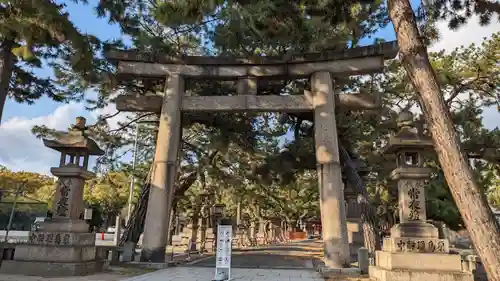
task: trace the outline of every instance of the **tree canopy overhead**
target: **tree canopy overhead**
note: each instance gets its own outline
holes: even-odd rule
[[[101,42],[94,36],[82,33],[70,20],[64,4],[59,4],[51,0],[45,1],[0,1],[0,117],[7,97],[19,102],[33,103],[43,95],[59,102],[84,99],[82,88],[66,82],[60,77],[60,72],[71,72],[73,76],[83,84],[87,84],[102,79],[96,75],[95,68],[99,66],[94,61],[96,53],[101,47]],[[54,78],[37,76],[32,68],[48,67],[54,69]],[[87,2],[75,0],[75,2]]]
[[[174,56],[186,54],[207,55],[211,54],[241,56],[286,55],[291,53],[340,49],[357,46],[360,39],[372,35],[389,22],[385,4],[381,1],[353,1],[340,4],[333,1],[301,2],[237,1],[230,2],[222,1],[169,1],[157,2],[137,1],[101,1],[96,8],[98,15],[109,18],[111,22],[119,24],[123,32],[132,39],[132,47],[140,51],[166,53]],[[316,167],[312,146],[312,114],[264,115],[251,113],[239,114],[184,114],[183,158],[186,164],[182,169],[187,177],[198,163],[218,168],[217,174],[227,176],[236,170],[231,161],[238,161],[238,169],[252,172],[239,176],[246,180],[264,180],[268,183],[291,183],[295,175]],[[498,77],[494,57],[494,50],[498,40],[494,37],[480,46],[472,46],[457,50],[451,54],[437,53],[433,55],[433,64],[439,71],[444,93],[450,103],[457,126],[463,135],[464,144],[478,144],[497,145],[495,131],[487,131],[480,123],[481,106],[498,104]],[[374,74],[369,80],[363,77],[339,78],[336,84],[337,89],[344,92],[363,90],[383,92],[384,107],[378,116],[366,113],[338,111],[340,140],[353,152],[357,152],[372,170],[371,177],[381,183],[392,166],[387,164],[387,157],[378,154],[384,139],[394,128],[393,119],[400,109],[412,107],[417,103],[413,87],[407,83],[408,77],[398,61],[390,61],[384,73]],[[139,80],[116,81],[105,73],[113,70],[113,66],[104,60],[99,60],[99,74],[110,79],[85,85],[102,91],[95,105],[101,107],[115,99],[105,87],[115,85],[119,91],[131,91],[141,93],[154,92],[162,89],[162,81]],[[93,128],[107,147],[111,159],[123,154],[123,147],[129,149],[134,139],[134,121],[145,114],[132,117],[117,130],[110,130],[104,117]],[[200,95],[225,95],[235,91],[234,83],[207,81],[188,81],[188,92]],[[307,80],[293,81],[276,81],[259,86],[259,94],[300,94],[309,87]],[[154,124],[141,124],[139,134],[139,163],[152,161],[155,137]],[[61,72],[61,79],[75,85],[82,85],[71,72]],[[287,134],[286,142],[263,145],[262,139],[268,137],[282,137]],[[128,167],[108,159],[105,164]],[[212,161],[198,161],[203,156]]]
[[[392,20],[401,20],[414,37],[399,37],[414,43],[427,56],[424,45],[439,38],[432,26],[439,20],[447,20],[453,28],[461,25],[475,13],[483,24],[497,16],[499,3],[487,1],[427,1],[417,9],[417,28],[413,28],[413,15],[408,1],[379,1],[181,1],[109,0],[99,2],[96,8],[97,14],[119,25],[125,35],[131,38],[133,48],[143,52],[159,52],[174,56],[191,55],[257,56],[268,55],[286,56],[293,53],[332,50],[356,47],[363,38],[374,36],[375,32],[389,23],[388,10],[392,10]],[[313,114],[291,114],[219,113],[187,114],[183,114],[183,130],[180,180],[177,189],[181,204],[186,204],[202,190],[210,185],[214,190],[227,190],[218,194],[217,200],[233,204],[238,197],[267,198],[256,201],[269,211],[290,218],[302,215],[301,210],[309,201],[299,196],[310,196],[310,201],[315,199],[309,191],[314,182],[315,163],[313,145]],[[436,84],[432,93],[443,97],[446,107],[439,113],[451,118],[461,146],[477,155],[480,159],[470,161],[474,180],[484,189],[490,189],[494,183],[491,174],[496,157],[489,157],[484,148],[499,148],[499,131],[486,129],[480,120],[483,107],[499,105],[498,33],[481,44],[460,48],[450,53],[441,52],[430,54],[430,62],[434,69]],[[383,108],[376,114],[338,110],[339,141],[370,168],[367,184],[371,201],[379,207],[379,214],[388,218],[394,215],[395,203],[389,196],[394,191],[387,179],[388,172],[395,168],[392,156],[381,155],[381,149],[394,128],[394,118],[399,111],[424,104],[422,84],[415,83],[415,71],[410,70],[408,60],[414,58],[407,47],[406,60],[388,61],[386,71],[367,77],[336,77],[335,90],[346,93],[357,91],[383,92]],[[89,61],[93,71],[90,78],[68,67],[56,66],[59,85],[79,92],[91,88],[100,92],[99,98],[91,103],[92,107],[101,107],[114,102],[117,93],[130,92],[141,94],[162,91],[164,81],[149,79],[118,80],[113,74],[115,67],[97,54]],[[121,169],[131,171],[131,166],[116,160],[134,143],[134,124],[139,118],[151,117],[155,114],[132,114],[128,121],[121,124],[119,129],[111,129],[104,115],[92,128],[109,153],[102,160],[114,172]],[[439,164],[438,157],[427,161],[435,171],[429,188],[428,213],[432,219],[443,220],[455,229],[463,228],[464,224],[453,198],[444,176],[449,169]],[[137,176],[145,177],[148,163],[152,160],[155,137],[155,124],[140,124],[138,143],[139,150]],[[187,81],[187,93],[194,95],[234,95],[236,84],[226,81]],[[259,84],[258,95],[301,94],[310,87],[308,79],[292,81],[282,80]],[[95,54],[109,47],[125,47],[119,41],[91,45]],[[435,126],[429,121],[430,130],[436,136]],[[444,155],[442,148],[437,155]]]

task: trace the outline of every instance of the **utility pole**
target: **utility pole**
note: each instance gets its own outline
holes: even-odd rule
[[[137,151],[138,134],[139,128],[139,122],[136,122],[135,135],[133,152],[132,169],[132,174],[130,182],[129,192],[128,205],[127,215],[126,224],[128,224],[131,216],[132,208],[133,193],[134,193],[135,178],[134,174],[135,170]]]
[[[16,186],[15,197],[10,215],[8,224],[6,230],[5,238],[4,239],[4,243],[6,243],[8,242],[8,238],[9,232],[12,226],[12,222],[14,214],[15,214],[15,210],[19,196],[20,196],[23,185],[18,183]]]

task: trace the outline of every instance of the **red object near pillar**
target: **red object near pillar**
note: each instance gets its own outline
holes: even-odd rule
[[[105,236],[105,232],[102,232],[101,235],[101,240],[102,240],[106,239],[104,238]]]

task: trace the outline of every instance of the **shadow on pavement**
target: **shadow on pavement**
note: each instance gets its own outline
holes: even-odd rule
[[[234,249],[232,253],[231,263],[233,268],[270,268],[281,269],[313,269],[313,260],[320,259],[322,255],[322,243],[318,243],[315,241],[307,241],[287,244],[271,245],[267,245],[262,247],[250,249]],[[189,265],[189,266],[200,267],[215,267],[216,257],[214,256]]]

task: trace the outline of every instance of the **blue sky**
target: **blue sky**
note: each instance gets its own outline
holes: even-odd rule
[[[107,20],[102,18],[97,18],[92,7],[96,0],[91,0],[89,5],[75,4],[70,1],[61,1],[66,3],[70,18],[81,31],[92,34],[103,40],[110,39],[121,38],[121,34],[118,26],[108,24]],[[6,104],[2,119],[5,120],[17,116],[22,112],[22,115],[27,118],[31,118],[48,114],[54,111],[60,104],[54,102],[46,98],[42,98],[33,105],[19,104],[12,100],[8,100]],[[391,25],[382,30],[379,31],[376,36],[388,40],[395,40],[392,24]],[[34,70],[42,76],[46,76],[51,75],[51,70],[49,69]],[[373,38],[366,38],[361,41],[362,46],[373,43]]]
[[[29,130],[35,125],[44,125],[61,130],[66,129],[69,124],[73,124],[76,116],[83,116],[89,119],[89,123],[93,122],[98,113],[86,112],[82,104],[64,104],[56,103],[46,98],[42,98],[32,105],[20,104],[8,99],[5,107],[0,128],[0,164],[15,170],[21,170],[37,172],[48,174],[50,167],[58,164],[58,154],[49,150],[43,146],[42,142],[34,137]],[[81,31],[93,34],[102,39],[112,39],[122,37],[117,25],[109,25],[106,19],[100,19],[96,17],[92,8],[98,0],[90,0],[90,5],[75,4],[70,1],[59,0],[66,3],[70,18]],[[461,45],[467,45],[480,42],[483,37],[489,37],[494,32],[500,32],[500,22],[496,22],[488,27],[480,27],[473,21],[456,32],[449,30],[445,23],[439,26],[442,40],[430,49],[434,51],[443,49],[450,50]],[[499,125],[500,115],[496,109],[490,108],[484,114],[484,124],[489,128],[493,128]],[[382,38],[388,41],[395,40],[394,29],[391,24],[377,33],[375,37]],[[51,74],[51,69],[37,69],[36,72],[42,76],[47,76]],[[374,38],[366,38],[361,41],[362,46],[373,43]],[[111,113],[115,112],[114,108],[108,108],[104,113]],[[411,2],[418,3],[414,0]]]
[[[107,39],[120,38],[121,36],[119,28],[117,25],[109,25],[106,19],[97,18],[92,8],[95,0],[91,0],[89,5],[76,4],[71,1],[60,1],[66,3],[70,18],[77,27],[83,32],[92,34],[101,39]],[[2,119],[7,120],[12,117],[19,116],[20,111],[27,118],[35,117],[48,114],[54,111],[60,104],[54,102],[47,98],[42,98],[33,105],[19,104],[12,100],[8,100],[6,104]],[[53,72],[49,69],[36,69],[36,73],[42,76],[49,76]]]

